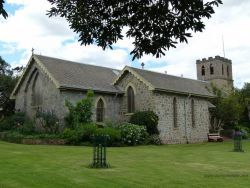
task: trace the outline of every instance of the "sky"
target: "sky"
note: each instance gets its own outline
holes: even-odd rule
[[[141,62],[145,62],[145,69],[169,74],[189,78],[196,79],[196,60],[204,58],[213,57],[217,55],[224,56],[223,49],[223,39],[224,45],[225,57],[232,60],[234,85],[239,88],[243,86],[245,82],[250,82],[250,72],[249,68],[250,54],[250,0],[224,0],[222,5],[215,9],[215,14],[209,19],[203,19],[206,26],[204,31],[200,33],[193,33],[193,37],[188,39],[188,44],[178,44],[177,48],[166,51],[166,55],[160,58],[156,58],[145,54],[140,60],[133,61],[129,53],[133,49],[132,40],[128,38],[118,41],[114,46],[113,50],[103,50],[95,45],[85,46],[80,45],[77,34],[70,29],[69,25],[65,19],[60,17],[53,17],[49,18],[45,13],[50,9],[50,5],[47,0],[7,0],[4,6],[9,15],[7,21],[0,16],[0,56],[13,66],[26,65],[31,55],[31,49],[34,48],[34,53],[84,63],[103,66],[112,68],[121,69],[126,65],[136,67],[140,67]]]

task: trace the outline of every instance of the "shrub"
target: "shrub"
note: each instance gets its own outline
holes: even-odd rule
[[[14,143],[22,143],[23,138],[24,140],[24,135],[21,134],[17,132],[7,132],[2,139],[5,141],[11,142]]]
[[[68,128],[65,128],[62,134],[62,138],[65,139],[67,144],[79,144],[79,138],[77,134],[76,135],[76,131]]]
[[[239,124],[238,127],[237,125],[235,130],[237,130],[241,132],[242,136],[243,139],[247,139],[249,137],[249,133],[250,129],[247,127],[242,126],[242,124]]]
[[[43,128],[46,134],[47,133],[52,133],[54,134],[59,132],[59,120],[56,115],[55,115],[53,111],[46,111],[38,110],[36,114],[36,118],[37,118],[40,120],[40,124]]]
[[[105,127],[106,127],[117,129],[121,129],[120,128],[122,124],[121,122],[117,121],[107,120],[109,121],[105,121]]]
[[[220,135],[225,137],[232,138],[233,138],[234,134],[234,130],[232,129],[225,129],[220,131]]]
[[[82,124],[77,130],[81,135],[81,140],[84,141],[91,141],[92,138],[95,133],[97,128],[95,124],[91,123],[87,123],[89,124]]]
[[[21,133],[26,135],[35,133],[35,129],[34,122],[30,120],[27,118],[26,118],[24,123],[22,125],[18,126],[16,130]]]
[[[9,117],[6,117],[2,119],[1,118],[0,125],[0,131],[12,130],[14,127],[15,126],[12,116],[7,116]]]
[[[162,143],[160,138],[159,135],[155,134],[153,135],[149,135],[149,136],[146,141],[147,143],[148,144],[161,145]]]
[[[108,127],[104,128],[100,128],[96,129],[96,131],[94,135],[95,136],[108,136],[107,145],[110,146],[120,146],[121,144],[121,132],[120,130]]]
[[[159,132],[157,128],[159,118],[158,117],[153,111],[143,111],[141,112],[137,112],[132,115],[130,119],[130,123],[138,125],[141,125],[146,126],[147,132],[151,135],[155,134],[159,134]]]
[[[121,126],[121,138],[124,144],[131,145],[136,145],[143,144],[148,135],[145,127],[143,126],[135,125],[130,123],[126,123]]]
[[[4,117],[0,122],[0,131],[13,130],[18,127],[23,125],[25,121],[26,117],[25,119],[25,114],[20,112],[18,112],[14,114],[9,116]]]
[[[69,110],[69,114],[65,117],[66,126],[69,128],[75,128],[80,125],[78,124],[85,123],[90,123],[91,121],[92,111],[93,101],[93,97],[94,95],[93,91],[89,90],[87,93],[87,94],[86,98],[83,99],[78,102],[77,102],[75,106],[69,101],[65,100],[65,105],[68,109]]]
[[[68,128],[64,129],[62,136],[63,139],[66,139],[66,143],[70,144],[77,145],[81,144],[83,142],[87,142],[91,141],[92,138],[95,133],[95,132],[97,128],[94,124],[83,124],[81,125],[75,129],[72,129]]]

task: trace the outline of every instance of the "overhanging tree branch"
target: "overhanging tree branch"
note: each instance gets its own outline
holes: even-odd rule
[[[175,48],[177,43],[188,42],[187,38],[192,37],[190,31],[201,32],[206,28],[201,18],[207,18],[209,19],[214,12],[214,7],[222,4],[222,0],[215,0],[205,3],[201,0],[129,0],[125,1],[117,0],[100,0],[96,1],[90,0],[47,0],[52,4],[52,8],[48,12],[48,16],[58,16],[65,17],[72,29],[79,34],[79,42],[83,45],[89,45],[95,43],[105,50],[107,47],[112,48],[112,45],[125,37],[122,34],[122,28],[127,27],[126,37],[131,37],[135,40],[133,42],[134,48],[131,52],[133,59],[140,58],[145,54],[152,54],[158,58],[162,55],[165,55],[164,51],[171,48]]]

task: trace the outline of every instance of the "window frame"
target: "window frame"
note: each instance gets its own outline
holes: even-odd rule
[[[195,119],[195,104],[194,99],[191,99],[191,113],[192,127],[195,128],[196,127],[195,122],[196,124]]]
[[[178,127],[178,117],[177,104],[177,100],[175,96],[173,99],[173,127],[176,128]]]
[[[205,76],[205,67],[206,66],[202,65],[201,70],[201,75],[204,76]]]
[[[134,113],[135,111],[135,92],[132,86],[128,86],[127,91],[127,112],[130,113]]]
[[[214,73],[214,68],[212,64],[210,64],[210,75],[213,75]]]
[[[104,122],[105,116],[105,103],[103,99],[101,98],[100,97],[97,101],[96,106],[96,122],[102,122],[100,123]]]

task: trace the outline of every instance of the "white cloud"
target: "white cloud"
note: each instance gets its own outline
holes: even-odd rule
[[[82,62],[116,68],[122,68],[124,65],[129,64],[127,50],[117,49],[104,51],[100,48],[94,45],[88,46],[81,46],[77,41],[77,36],[69,27],[65,19],[58,17],[53,17],[49,18],[46,14],[46,11],[49,10],[50,6],[49,2],[45,0],[8,0],[7,3],[17,5],[21,5],[21,8],[16,11],[14,15],[10,15],[7,20],[1,20],[0,27],[0,40],[4,45],[0,46],[5,50],[1,54],[13,53],[13,55],[19,50],[24,51],[19,62],[12,62],[13,65],[25,65],[30,57],[31,49],[34,48],[36,53],[61,58]]]
[[[200,33],[195,33],[192,38],[190,38],[188,44],[181,44],[177,45],[177,49],[170,49],[165,56],[158,60],[149,56],[143,56],[142,61],[146,63],[157,62],[164,62],[167,64],[161,68],[151,68],[151,70],[162,72],[166,71],[170,74],[179,76],[183,73],[184,77],[196,78],[196,60],[199,59],[217,55],[223,56],[222,34],[224,39],[226,57],[232,60],[233,64],[233,75],[236,87],[241,87],[244,82],[249,82],[250,78],[249,70],[250,48],[250,25],[247,23],[250,23],[250,1],[244,0],[244,3],[231,0],[229,1],[225,1],[223,5],[216,9],[216,13],[210,20],[206,21],[206,28],[204,32]]]
[[[4,49],[2,53],[15,55],[16,51],[23,51],[22,58],[16,62],[11,62],[14,64],[26,64],[31,54],[31,47],[35,48],[35,53],[76,61],[116,68],[120,68],[131,63],[129,53],[133,48],[132,39],[125,38],[114,45],[115,50],[110,50],[104,51],[100,48],[94,45],[88,46],[80,46],[76,39],[77,35],[69,28],[68,24],[63,18],[57,17],[48,18],[45,11],[49,10],[50,5],[47,0],[7,0],[8,4],[22,5],[20,9],[16,11],[14,15],[10,15],[8,20],[0,19],[0,42],[5,45],[1,46]],[[225,0],[223,5],[215,9],[216,12],[210,20],[205,20],[206,28],[203,33],[196,33],[189,40],[189,44],[178,44],[176,49],[170,49],[163,58],[157,59],[151,56],[145,56],[138,61],[146,63],[145,68],[150,67],[151,70],[162,72],[166,71],[170,74],[180,76],[182,73],[185,77],[196,78],[196,60],[201,58],[219,55],[223,56],[222,43],[222,34],[224,38],[226,58],[232,59],[235,84],[239,87],[245,82],[250,82],[250,74],[248,74],[250,54],[250,24],[250,0],[244,0],[239,1],[231,0]],[[125,37],[126,28],[122,31]]]

